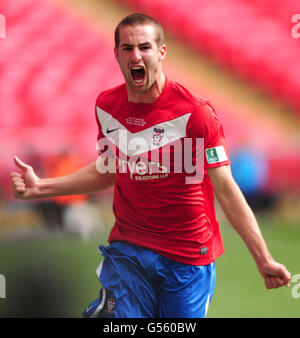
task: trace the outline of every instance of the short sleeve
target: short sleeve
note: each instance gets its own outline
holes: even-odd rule
[[[100,94],[97,99],[95,107],[95,114],[96,122],[98,127],[97,144],[96,149],[97,147],[98,156],[103,155],[107,157],[112,157],[114,158],[115,151],[115,147],[109,139],[105,136],[103,132],[102,127],[99,116],[99,111],[101,111],[101,94]]]
[[[228,151],[225,139],[224,131],[222,126],[219,120],[213,107],[208,101],[202,104],[196,105],[192,113],[187,126],[187,136],[193,138],[204,138],[204,168],[210,168],[227,165],[230,163]]]

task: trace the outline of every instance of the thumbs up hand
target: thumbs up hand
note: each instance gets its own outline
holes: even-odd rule
[[[22,173],[12,172],[11,175],[11,180],[14,197],[20,199],[26,200],[31,199],[38,197],[38,185],[39,179],[35,173],[32,167],[28,165],[23,162],[15,155],[14,160],[17,167],[21,169]]]

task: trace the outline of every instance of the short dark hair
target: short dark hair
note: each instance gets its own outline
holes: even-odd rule
[[[157,35],[155,40],[158,46],[161,46],[164,42],[164,34],[162,26],[153,18],[147,15],[140,13],[134,13],[124,18],[117,26],[115,30],[115,44],[116,48],[118,48],[120,41],[119,34],[120,28],[125,26],[144,25],[153,25],[156,29],[156,31]]]

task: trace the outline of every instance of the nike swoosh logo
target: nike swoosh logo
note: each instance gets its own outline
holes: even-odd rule
[[[108,129],[106,130],[107,134],[111,133],[119,129],[120,128],[116,128],[114,129],[109,129],[111,130]]]

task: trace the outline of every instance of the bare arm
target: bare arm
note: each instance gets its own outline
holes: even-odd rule
[[[216,168],[208,169],[208,173],[213,185],[217,199],[231,225],[238,233],[244,241],[252,255],[257,265],[259,271],[265,281],[265,284],[268,289],[272,288],[276,288],[284,285],[289,286],[290,274],[284,265],[277,263],[272,257],[262,236],[259,226],[253,213],[238,186],[234,180],[229,165]]]
[[[101,174],[97,171],[95,162],[88,165],[69,175],[51,178],[39,178],[35,173],[32,167],[24,163],[16,157],[14,159],[16,165],[21,169],[22,173],[13,172],[11,175],[12,189],[16,198],[27,200],[39,198],[45,198],[64,195],[85,194],[91,193],[106,189],[114,184],[115,178],[115,174],[109,173]]]

